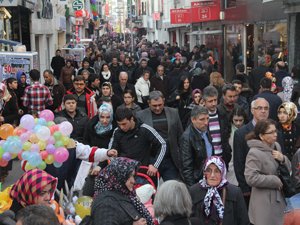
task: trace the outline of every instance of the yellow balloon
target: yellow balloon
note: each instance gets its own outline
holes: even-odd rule
[[[29,140],[31,143],[38,143],[39,140],[37,136],[35,135],[37,134],[31,134]]]
[[[64,137],[63,136],[61,140],[66,147],[69,143],[70,141],[70,138],[65,136]]]
[[[45,161],[46,164],[52,164],[54,161],[54,156],[51,154],[49,154],[44,161]]]
[[[40,150],[44,150],[46,147],[46,142],[41,140],[38,142],[38,145],[40,149]]]
[[[91,197],[87,196],[81,196],[83,197],[79,197],[75,205],[75,210],[76,214],[78,214],[82,219],[86,216],[91,214],[91,207],[93,200]]]

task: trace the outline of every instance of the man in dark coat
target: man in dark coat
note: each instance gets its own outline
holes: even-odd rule
[[[162,92],[162,93],[164,96],[168,96],[168,80],[165,74],[164,67],[165,66],[160,65],[157,67],[157,71],[156,73],[150,80],[150,91],[154,91],[156,90]]]
[[[282,101],[280,97],[272,92],[271,89],[272,83],[271,79],[265,77],[261,80],[260,84],[260,88],[261,92],[259,94],[255,95],[253,99],[262,98],[266,99],[270,105],[269,118],[274,120],[277,121],[278,121],[277,112],[278,108],[282,103]]]
[[[182,125],[179,116],[177,109],[170,108],[164,106],[164,97],[160,91],[152,91],[149,95],[149,99],[148,101],[149,107],[141,111],[137,112],[137,118],[141,119],[141,121],[150,126],[154,128],[167,143],[167,152],[160,166],[159,171],[164,181],[172,179],[178,179],[178,173],[180,169],[179,139],[183,131]]]
[[[65,60],[61,55],[61,51],[62,50],[58,49],[56,51],[56,56],[53,57],[51,61],[51,66],[54,72],[54,76],[55,76],[58,81],[60,77],[61,70],[65,65]]]
[[[113,91],[114,95],[116,95],[122,102],[123,104],[123,97],[124,91],[130,89],[134,94],[135,99],[137,99],[136,96],[135,88],[133,84],[129,83],[128,82],[128,73],[124,71],[121,71],[119,75],[119,82],[114,84],[113,85]]]
[[[289,73],[287,71],[285,63],[286,62],[280,61],[276,63],[275,70],[276,86],[278,91],[282,91],[283,90],[282,83],[283,78],[286,78],[284,77],[289,76]]]
[[[66,91],[64,85],[59,81],[55,78],[51,70],[45,70],[43,73],[44,81],[45,79],[45,84],[43,85],[47,86],[50,92],[53,99],[53,104],[49,106],[46,108],[56,112],[61,110],[61,106],[63,97],[64,96]]]

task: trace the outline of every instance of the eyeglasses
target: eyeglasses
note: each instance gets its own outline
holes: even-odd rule
[[[277,133],[277,130],[273,130],[273,131],[266,132],[263,134],[273,134]]]
[[[269,109],[269,107],[265,106],[266,107],[258,106],[253,108],[256,110],[263,111],[261,110],[268,111]]]

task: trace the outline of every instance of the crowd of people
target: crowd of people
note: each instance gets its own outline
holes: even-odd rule
[[[71,138],[77,141],[69,150],[70,156],[61,168],[52,169],[48,165],[45,171],[37,169],[26,171],[11,188],[10,195],[13,201],[9,211],[0,214],[0,224],[26,224],[70,224],[58,205],[54,214],[42,205],[53,205],[53,196],[56,188],[60,190],[66,181],[71,187],[77,174],[81,160],[95,162],[83,191],[94,198],[90,216],[83,219],[82,224],[107,225],[113,224],[148,225],[157,224],[168,225],[172,224],[195,225],[214,224],[233,225],[299,224],[299,219],[300,177],[300,128],[298,113],[300,106],[300,66],[295,65],[290,73],[285,63],[279,59],[271,62],[268,54],[261,57],[259,66],[253,69],[249,75],[245,74],[245,66],[241,63],[236,64],[232,81],[225,81],[220,71],[220,65],[206,45],[196,46],[190,51],[186,48],[181,49],[176,45],[153,43],[143,39],[136,43],[136,52],[131,52],[129,43],[110,39],[105,35],[88,46],[80,66],[71,58],[64,59],[58,49],[51,63],[52,70],[48,69],[42,72],[43,84],[39,70],[30,70],[29,75],[31,83],[26,83],[26,73],[19,71],[16,78],[10,78],[0,84],[0,122],[17,126],[21,116],[28,113],[37,117],[45,108],[55,112],[55,122],[69,121],[73,126]],[[163,183],[157,188],[153,204],[154,214],[141,200],[135,189],[139,166],[146,166],[145,175],[151,178],[160,175]],[[284,196],[285,184],[278,174],[278,166],[283,166],[290,172],[295,196]],[[0,169],[2,183],[11,169],[11,164]],[[16,219],[10,212],[16,213]]]

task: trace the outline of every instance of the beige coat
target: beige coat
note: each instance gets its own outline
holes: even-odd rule
[[[249,216],[251,224],[260,225],[282,225],[283,223],[284,210],[286,205],[283,194],[278,190],[281,185],[281,181],[277,175],[277,170],[278,164],[273,157],[271,152],[275,149],[265,144],[259,140],[249,140],[247,143],[250,148],[246,159],[245,174],[246,181],[252,188],[249,207]],[[291,163],[285,155],[285,165],[290,169],[291,167]],[[277,150],[281,151],[279,144],[275,143]]]

